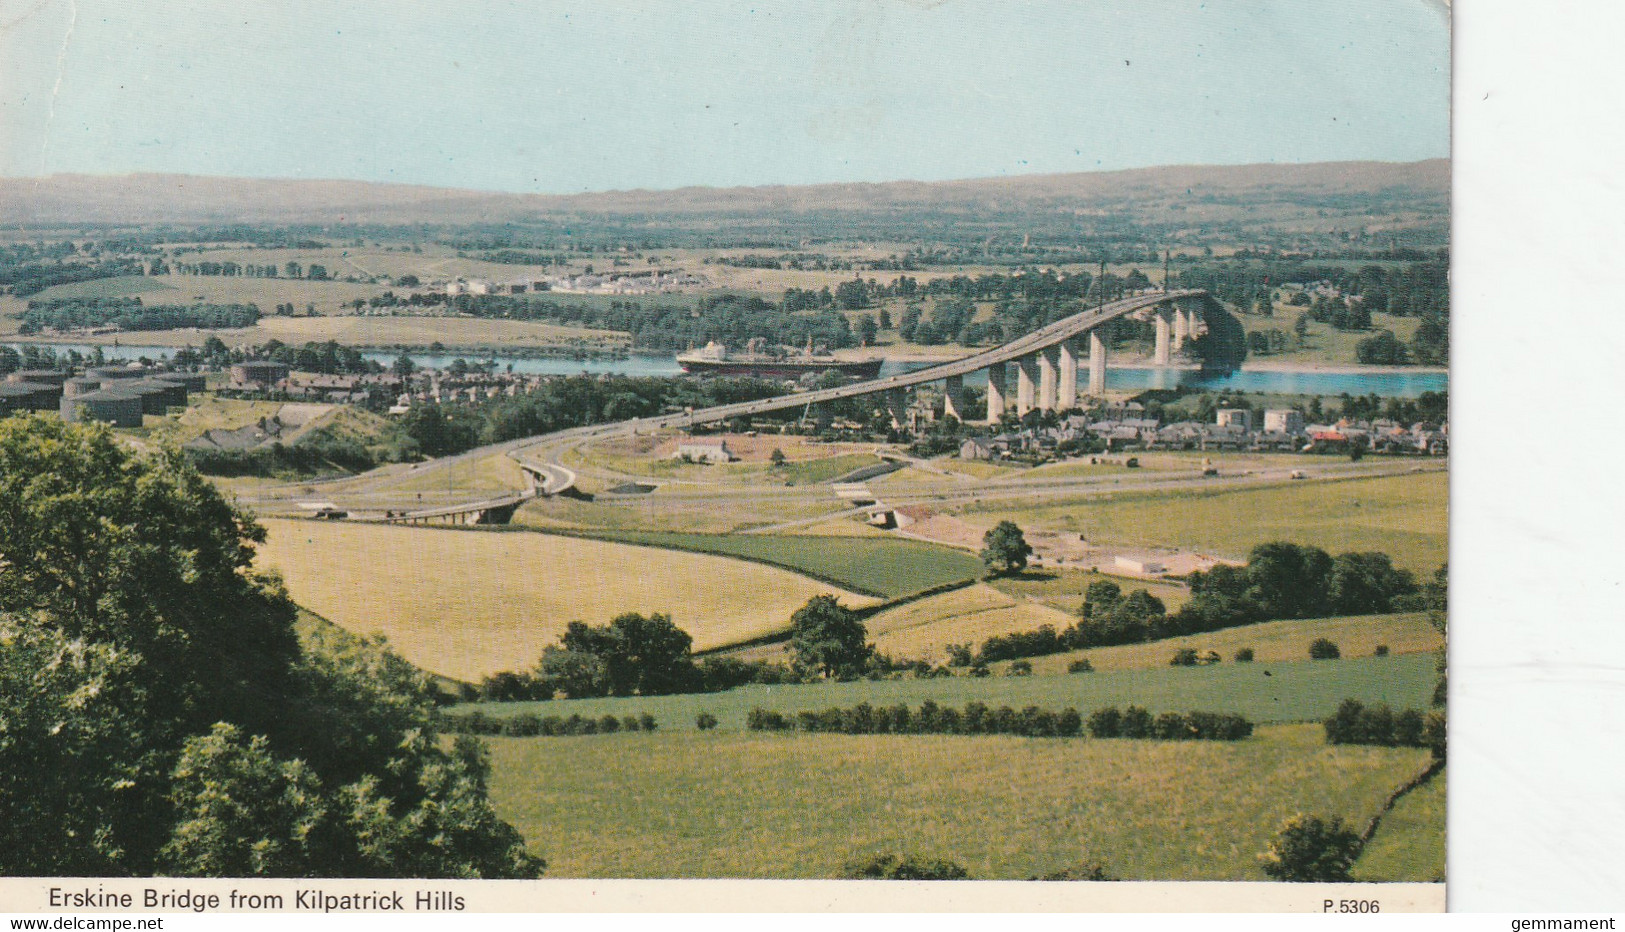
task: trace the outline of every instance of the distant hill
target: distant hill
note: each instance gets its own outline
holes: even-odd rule
[[[1433,226],[1448,221],[1449,161],[1441,159],[1410,163],[1353,162],[1230,166],[1174,166],[1111,172],[1040,175],[938,182],[899,181],[882,183],[622,191],[573,195],[514,194],[336,180],[251,179],[151,174],[116,176],[61,175],[0,181],[0,224],[19,225],[167,223],[470,224],[550,219],[572,216],[669,218],[680,223],[699,216],[893,215],[903,213],[989,217],[1041,214],[1079,218],[1126,213],[1134,223],[1177,226],[1269,222],[1298,226],[1328,219],[1380,217],[1403,226]]]

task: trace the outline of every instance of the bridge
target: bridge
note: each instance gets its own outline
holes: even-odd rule
[[[422,465],[423,472],[460,462],[501,453],[516,461],[527,477],[526,490],[480,501],[388,514],[384,520],[399,523],[504,524],[519,506],[533,498],[570,492],[576,475],[557,461],[560,452],[584,441],[659,429],[684,428],[777,411],[799,409],[851,398],[880,395],[895,424],[902,424],[908,388],[943,382],[946,413],[969,423],[960,408],[964,376],[987,372],[986,423],[998,423],[1008,411],[1021,417],[1033,410],[1062,411],[1078,406],[1080,363],[1087,360],[1087,394],[1099,396],[1105,389],[1108,349],[1102,328],[1122,317],[1154,320],[1156,337],[1153,362],[1164,366],[1206,327],[1206,311],[1213,302],[1204,289],[1185,289],[1137,294],[1069,316],[997,347],[912,372],[840,386],[639,419],[579,427],[484,447]],[[541,462],[525,453],[539,453],[550,458]]]

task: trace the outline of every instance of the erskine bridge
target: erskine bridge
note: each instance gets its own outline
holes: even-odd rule
[[[519,505],[539,495],[552,495],[570,490],[576,477],[555,460],[542,464],[520,454],[535,448],[559,449],[582,441],[657,429],[683,428],[878,394],[896,424],[903,420],[908,388],[943,382],[946,413],[966,422],[977,420],[960,411],[964,377],[979,372],[987,372],[986,422],[997,423],[1008,411],[1022,417],[1031,411],[1063,411],[1078,406],[1080,366],[1087,361],[1087,395],[1104,393],[1108,353],[1103,327],[1121,317],[1153,320],[1156,332],[1154,363],[1165,366],[1207,327],[1207,311],[1217,305],[1204,289],[1186,289],[1137,294],[1075,314],[994,348],[908,373],[754,401],[734,403],[640,419],[586,426],[484,447],[423,465],[421,469],[443,468],[453,462],[499,454],[511,457],[525,470],[529,486],[523,491],[481,501],[391,514],[387,519],[396,522],[504,523]]]

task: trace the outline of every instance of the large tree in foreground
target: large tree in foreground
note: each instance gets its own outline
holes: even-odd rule
[[[497,819],[486,796],[487,764],[478,745],[442,746],[433,727],[431,695],[422,676],[376,643],[340,636],[319,637],[305,649],[294,634],[295,609],[275,580],[252,572],[253,545],[264,533],[247,515],[233,508],[174,450],[135,455],[118,444],[108,429],[26,416],[0,421],[0,874],[249,874],[295,876],[535,877],[541,868],[511,827]]]

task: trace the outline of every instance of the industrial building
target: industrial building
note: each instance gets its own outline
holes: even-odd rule
[[[116,427],[141,427],[143,417],[143,397],[120,390],[99,390],[61,398],[59,410],[63,419],[70,423],[94,420],[108,423]]]

